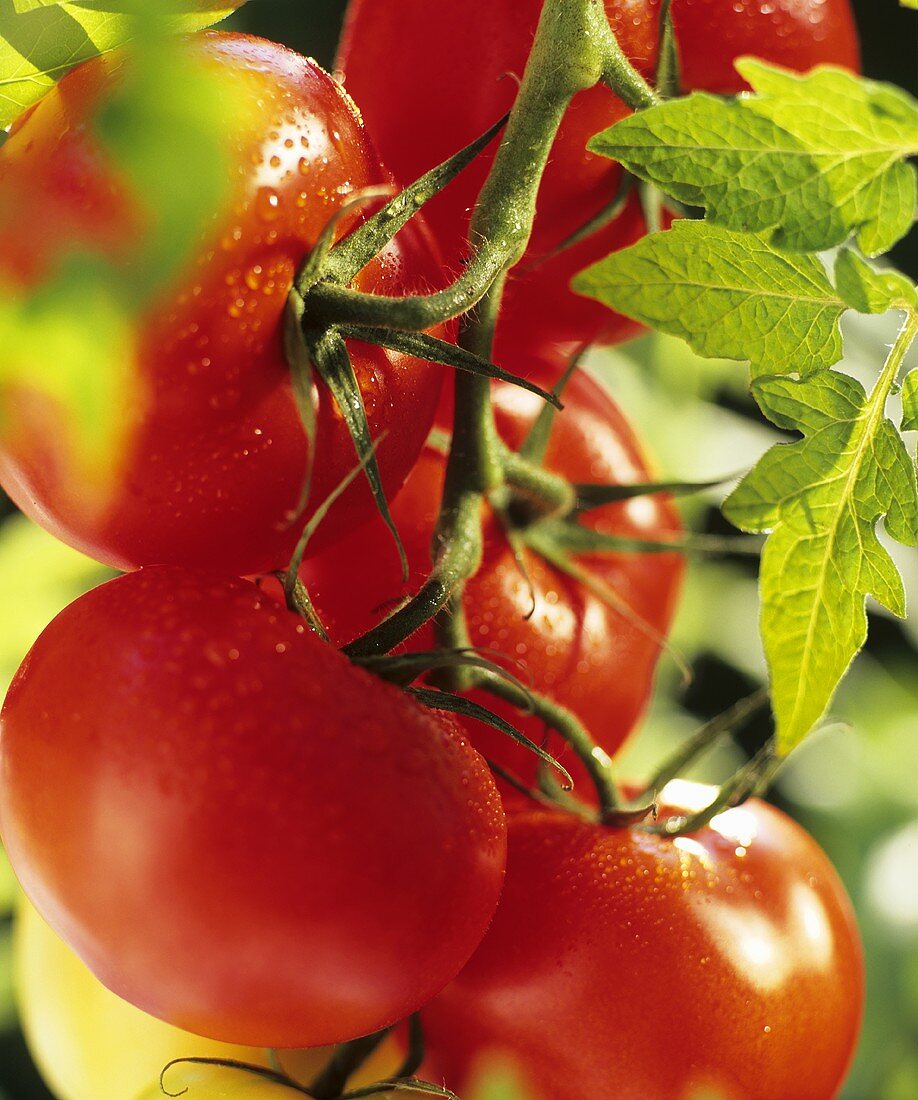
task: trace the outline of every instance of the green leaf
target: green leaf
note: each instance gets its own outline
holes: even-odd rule
[[[115,162],[119,174],[126,179],[149,224],[142,237],[142,250],[121,274],[141,302],[164,289],[212,224],[216,213],[224,207],[237,177],[239,150],[259,124],[247,77],[225,66],[203,63],[197,51],[187,49],[186,41],[167,33],[168,21],[159,13],[135,18],[136,39],[94,122],[95,130]]]
[[[848,227],[857,234],[860,246],[869,257],[890,249],[912,226],[918,201],[918,180],[914,167],[903,163],[904,158],[918,154],[918,102],[905,91],[892,85],[862,79],[843,69],[824,65],[803,76],[748,57],[737,62],[737,70],[758,94],[743,99],[744,107],[768,118],[815,151]]]
[[[901,424],[902,431],[918,431],[918,368],[908,373],[904,378],[901,391],[901,398],[903,409],[903,416]]]
[[[804,433],[803,441],[773,447],[727,500],[724,510],[730,520],[745,531],[770,532],[761,566],[762,633],[770,670],[779,749],[783,755],[801,741],[825,713],[837,686],[867,636],[865,599],[870,594],[896,615],[905,615],[904,586],[891,558],[876,536],[876,523],[884,517],[888,535],[907,545],[918,545],[918,493],[914,464],[884,410],[888,389],[880,385],[869,398],[858,382],[840,373],[828,372],[805,379],[759,378],[753,385],[754,396],[765,414],[779,427]]]
[[[129,3],[114,3],[110,0],[63,0],[57,3],[41,3],[36,0],[0,0],[0,127],[7,127],[26,108],[35,102],[71,68],[83,61],[121,46],[134,36],[134,16]],[[187,32],[200,30],[224,18],[241,5],[245,0],[172,0],[168,20],[170,30]]]
[[[918,0],[900,0],[900,3],[903,7],[914,10],[918,10]]]
[[[654,234],[590,267],[573,281],[574,289],[661,331],[683,338],[699,354],[708,358],[749,359],[760,373],[809,373],[835,365],[842,357],[842,341],[838,323],[847,306],[831,285],[819,260],[814,256],[779,252],[760,236],[735,232],[706,222],[678,221],[666,232]]]
[[[593,139],[589,148],[621,162],[627,169],[685,203],[706,208],[709,220],[734,230],[764,233],[778,247],[800,251],[819,251],[841,244],[853,233],[858,233],[862,249],[871,256],[886,250],[909,230],[916,210],[915,170],[902,160],[918,151],[918,104],[898,88],[861,80],[842,70],[823,67],[803,77],[748,58],[736,66],[760,94],[729,101],[702,92],[634,114]]]
[[[853,309],[866,314],[881,314],[894,307],[909,308],[918,305],[918,290],[908,277],[896,271],[880,271],[873,268],[855,253],[849,250],[843,250],[836,261],[835,274],[836,287],[840,295]]]
[[[135,361],[134,328],[128,307],[112,293],[111,272],[102,263],[74,258],[49,282],[27,296],[0,292],[0,435],[15,449],[17,433],[29,431],[29,410],[36,400],[51,404],[60,418],[60,433],[56,443],[65,460],[80,471],[84,491],[82,504],[88,512],[106,507],[123,452],[123,418],[119,413],[129,404],[132,393],[132,368]]]

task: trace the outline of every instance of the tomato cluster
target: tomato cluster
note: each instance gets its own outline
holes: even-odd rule
[[[663,825],[709,795],[683,785],[658,806],[656,827],[599,817],[585,764],[615,754],[642,716],[675,606],[683,568],[680,522],[624,416],[584,370],[572,370],[540,454],[526,449],[544,421],[544,398],[507,382],[491,387],[497,447],[571,492],[561,513],[509,481],[479,499],[483,549],[455,607],[469,642],[582,728],[594,748],[574,750],[539,710],[496,699],[481,681],[465,692],[570,769],[579,801],[557,795],[525,750],[467,714],[455,720],[341,652],[426,583],[435,564],[453,406],[441,398],[441,367],[352,338],[349,355],[408,572],[361,476],[352,481],[321,521],[298,576],[278,587],[306,523],[358,462],[346,417],[321,379],[315,382],[316,431],[307,431],[287,358],[286,305],[295,277],[330,223],[341,241],[370,215],[352,196],[393,179],[372,144],[406,181],[481,133],[512,102],[514,83],[497,77],[522,70],[541,5],[498,0],[460,5],[353,0],[341,62],[368,124],[340,85],[313,63],[271,43],[239,35],[202,33],[181,46],[253,109],[226,116],[227,199],[172,286],[139,310],[122,435],[102,495],[84,493],[55,402],[39,385],[1,391],[0,480],[22,509],[65,541],[126,572],[75,601],[41,634],[12,683],[0,719],[0,829],[24,892],[19,949],[24,1018],[37,1058],[64,1100],[184,1090],[189,1097],[300,1096],[329,1055],[308,1049],[271,1068],[262,1048],[312,1049],[368,1036],[423,1010],[429,1076],[466,1091],[491,1060],[513,1067],[529,1100],[683,1100],[706,1088],[723,1097],[831,1097],[844,1076],[856,1037],[864,987],[859,942],[844,890],[824,856],[797,826],[759,801],[726,812],[693,836],[665,836]],[[94,251],[127,273],[149,227],[143,204],[100,141],[92,120],[124,78],[125,53],[82,64],[18,121],[0,154],[0,284],[14,296],[34,293],[71,251]],[[621,170],[585,152],[586,140],[625,111],[609,92],[597,88],[575,99],[555,144],[527,257],[511,280],[496,335],[504,366],[550,390],[566,369],[565,343],[621,338],[627,325],[566,289],[573,271],[646,232],[637,194],[604,230],[554,255],[566,238],[616,197]],[[799,68],[824,59],[856,66],[857,48],[846,3],[673,1],[685,88],[737,91],[731,60],[748,49]],[[466,253],[467,214],[491,160],[486,154],[430,204],[432,233],[415,217],[352,281],[352,289],[395,298],[435,290]],[[658,2],[606,2],[626,53],[652,77],[660,32]],[[443,647],[443,616],[392,646],[403,661]],[[40,995],[50,959],[77,1006]],[[215,1057],[221,1064],[179,1063],[161,1083],[143,1084],[171,1058]],[[95,1055],[83,1008],[106,1030],[107,1055]],[[590,503],[584,491],[639,488]],[[143,1046],[144,1058],[122,1058],[118,1044]]]

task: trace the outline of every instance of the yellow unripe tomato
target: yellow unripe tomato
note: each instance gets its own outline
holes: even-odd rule
[[[166,1063],[181,1057],[205,1057],[241,1061],[268,1066],[268,1053],[264,1050],[228,1045],[195,1036],[159,1021],[120,999],[101,984],[69,947],[51,930],[29,902],[22,898],[17,910],[14,947],[15,980],[22,1025],[34,1060],[52,1091],[61,1100],[127,1100],[159,1075]],[[319,1072],[328,1059],[327,1047],[289,1055],[290,1067],[306,1079]]]

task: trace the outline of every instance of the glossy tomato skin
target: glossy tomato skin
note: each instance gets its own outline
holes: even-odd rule
[[[35,644],[10,689],[0,720],[0,827],[13,868],[39,912],[109,988],[152,1015],[209,1038],[252,1046],[302,1047],[337,1042],[384,1027],[416,1009],[452,978],[480,941],[496,906],[503,873],[505,830],[500,802],[485,764],[452,725],[418,706],[403,693],[355,668],[249,582],[212,580],[203,574],[162,566],[121,577],[83,596],[55,619]]]
[[[306,469],[308,445],[294,401],[280,333],[285,301],[295,273],[330,217],[356,190],[389,182],[351,101],[328,73],[284,47],[248,36],[211,33],[189,39],[186,48],[227,90],[226,144],[231,173],[226,203],[175,284],[137,316],[130,393],[125,401],[123,449],[112,456],[111,475],[95,494],[89,493],[66,447],[66,426],[50,400],[25,391],[0,395],[7,407],[7,432],[0,447],[0,481],[21,508],[54,534],[99,560],[126,569],[152,564],[204,565],[238,575],[285,565],[303,524],[292,524]],[[143,199],[124,186],[91,131],[94,113],[118,85],[126,59],[115,54],[77,68],[19,122],[0,154],[0,282],[11,292],[33,292],[71,249],[96,248],[126,269],[145,232]],[[361,344],[351,348],[374,439],[398,424],[379,445],[378,458],[389,493],[395,493],[414,461],[432,421],[442,381],[441,368]],[[440,265],[420,223],[409,229],[361,274],[355,285],[367,291],[394,295],[430,289]],[[320,503],[356,464],[354,447],[332,397],[320,386],[312,502]],[[355,482],[322,525],[318,545],[368,516],[375,507],[363,479]],[[342,220],[344,234],[364,215],[356,211]]]
[[[466,969],[423,1013],[432,1071],[461,1093],[477,1064],[498,1056],[513,1063],[527,1083],[526,1100],[687,1100],[703,1094],[730,1100],[830,1100],[843,1081],[858,1036],[863,1000],[863,963],[858,933],[846,894],[825,854],[797,824],[766,804],[754,801],[716,817],[712,825],[685,839],[663,839],[635,830],[607,829],[550,811],[531,811],[511,817],[506,888],[492,928]]]
[[[464,601],[471,644],[503,656],[520,678],[574,711],[608,753],[616,752],[646,707],[657,659],[675,608],[683,569],[682,559],[676,554],[622,553],[582,557],[578,561],[611,590],[620,606],[611,606],[527,550],[526,565],[536,591],[536,608],[532,614],[530,591],[515,562],[502,525],[486,513],[484,564],[467,585]],[[335,640],[342,643],[364,632],[406,593],[388,535],[375,523],[308,561],[301,574]],[[637,438],[607,393],[583,371],[577,371],[564,392],[565,410],[557,415],[546,459],[547,468],[578,482],[639,483],[653,478]],[[438,512],[445,469],[444,455],[428,446],[393,505],[393,515],[405,543],[412,569],[406,591],[415,591],[430,572],[430,545]],[[654,495],[584,513],[582,523],[606,534],[650,540],[679,537],[680,521],[670,500]],[[520,446],[543,400],[514,386],[501,384],[493,388],[498,432],[513,447]],[[477,722],[468,726],[475,742],[486,755],[532,780],[535,773],[535,758]],[[540,744],[546,734],[541,722],[481,693],[478,700],[505,717]],[[550,385],[562,368],[558,361],[527,362],[524,368],[544,385]],[[566,747],[552,737],[550,747],[582,780],[584,775]],[[408,641],[411,649],[424,650],[433,646],[433,630],[427,627]]]
[[[512,105],[537,25],[543,0],[480,0],[432,5],[426,0],[352,0],[338,62],[386,161],[402,179],[413,179],[485,131]],[[634,323],[593,302],[582,304],[568,287],[569,279],[585,266],[633,242],[646,229],[637,203],[630,203],[619,219],[566,256],[545,261],[560,244],[612,201],[621,180],[620,166],[586,151],[587,140],[627,114],[627,108],[606,88],[595,88],[577,95],[564,120],[539,193],[538,214],[526,258],[509,279],[502,324],[504,340],[519,349],[544,346],[545,341],[616,342],[635,333]],[[734,59],[748,53],[802,72],[821,62],[859,68],[859,50],[850,0],[674,0],[671,8],[680,46],[684,89],[732,93],[744,87],[733,67]],[[449,259],[456,265],[467,251],[468,219],[494,152],[460,176],[428,209],[432,225]],[[609,21],[627,55],[646,78],[653,79],[659,42],[659,0],[605,0]]]

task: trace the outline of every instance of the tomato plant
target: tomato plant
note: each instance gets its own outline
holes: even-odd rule
[[[453,1089],[463,1089],[476,1062],[489,1055],[510,1058],[528,1083],[530,1100],[631,1099],[686,1100],[705,1091],[726,1098],[822,1100],[835,1094],[848,1067],[862,1012],[864,966],[849,900],[826,856],[800,827],[768,805],[753,801],[721,814],[692,837],[665,838],[642,831],[604,828],[553,812],[530,811],[511,818],[507,881],[498,914],[481,947],[463,972],[424,1012],[432,1064]],[[690,801],[662,806],[663,818],[709,800],[713,791],[682,783],[674,798]]]
[[[902,274],[870,266],[908,232],[918,199],[918,103],[891,86],[858,79],[854,28],[844,1],[528,0],[451,6],[353,0],[340,59],[361,107],[315,64],[263,40],[231,35],[172,36],[207,19],[198,0],[166,0],[108,24],[78,5],[23,4],[0,18],[0,126],[29,103],[0,150],[0,473],[22,505],[60,536],[128,572],[73,602],[40,636],[15,677],[0,716],[0,830],[24,892],[65,943],[60,988],[40,977],[59,944],[19,947],[31,1041],[61,1090],[345,1098],[404,1090],[456,1100],[448,1088],[417,1080],[427,1030],[429,1075],[472,1098],[482,1064],[504,1060],[530,1100],[797,1096],[822,1100],[840,1089],[858,1033],[865,978],[851,907],[825,856],[791,820],[757,800],[792,749],[826,719],[836,688],[866,638],[868,596],[904,615],[905,585],[877,527],[904,546],[918,545],[918,479],[904,433],[918,427],[918,375],[904,368],[918,332],[917,290]],[[684,531],[670,496],[717,490],[679,469],[658,483],[628,422],[569,353],[642,326],[685,341],[700,357],[749,362],[753,397],[766,419],[797,438],[766,453],[722,503],[738,534]],[[639,789],[621,789],[611,759],[645,710],[681,583],[684,551],[759,555],[762,651],[748,645],[746,671],[767,684],[677,744]],[[137,1077],[69,1082],[98,1068],[98,1048],[66,1019],[74,1000],[138,1034]],[[666,786],[767,703],[775,721],[718,790]],[[841,370],[850,312],[904,315],[874,383]],[[61,63],[16,30],[82,27],[71,57],[112,50],[73,69],[39,102],[7,55],[50,85]],[[201,1064],[186,1033],[255,1050],[340,1042],[320,1072],[267,1053]],[[640,388],[675,380],[681,398],[697,386],[652,354]],[[371,1071],[372,1056],[403,1032],[409,1040],[397,1066]],[[543,744],[575,774],[577,797],[555,782]],[[726,439],[717,476],[756,458]],[[719,586],[701,583],[695,600],[720,615]],[[111,458],[100,463],[90,429],[103,418]],[[428,360],[458,368],[448,397]],[[660,707],[669,742],[686,716]],[[155,1078],[173,1041],[189,1050]],[[531,753],[477,724],[488,719]]]
[[[358,670],[250,584],[164,567],[126,575],[88,593],[57,617],[36,643],[8,694],[0,728],[0,820],[10,861],[39,911],[108,987],[140,1008],[188,1031],[250,1046],[315,1046],[374,1031],[410,1013],[453,977],[478,943],[494,911],[502,881],[505,840],[502,810],[486,767],[454,729],[394,689]]]
[[[576,559],[597,589],[564,572],[539,552],[539,542],[529,544],[524,501],[502,516],[488,509],[483,564],[467,585],[463,599],[470,644],[504,659],[515,674],[575,712],[609,753],[615,752],[635,725],[647,703],[656,662],[672,616],[682,573],[680,556],[637,550],[588,554]],[[630,484],[653,480],[648,463],[630,426],[612,400],[586,372],[577,369],[564,390],[565,410],[554,419],[544,467],[575,482]],[[398,562],[379,521],[309,559],[301,573],[323,618],[339,645],[364,632],[405,594]],[[429,444],[393,505],[393,516],[405,542],[412,568],[406,591],[416,589],[430,571],[431,546],[443,487],[445,456]],[[672,504],[663,494],[605,505],[582,515],[583,525],[606,536],[654,542],[679,539],[680,525]],[[495,385],[493,395],[498,431],[509,447],[520,448],[544,404],[539,398],[510,384]],[[508,740],[475,722],[468,727],[474,740],[490,758],[530,778],[535,762]],[[541,744],[547,731],[540,721],[480,692],[474,696]],[[524,359],[526,372],[548,387],[557,379],[563,364],[547,358],[535,362]],[[435,646],[433,632],[428,626],[409,640],[410,649],[427,650]],[[583,775],[560,738],[550,746],[579,779]],[[517,562],[504,524],[515,524],[522,562]]]
[[[352,0],[338,62],[385,160],[403,179],[413,179],[485,130],[512,106],[542,8],[541,0],[471,0],[463,4],[439,4],[434,12],[425,0],[402,0],[395,20],[388,0]],[[615,342],[636,332],[634,322],[573,294],[569,279],[590,264],[635,241],[646,229],[640,205],[633,197],[617,219],[576,246],[557,255],[555,250],[613,203],[622,181],[620,166],[585,150],[589,139],[627,113],[627,108],[608,88],[598,87],[579,93],[564,118],[540,187],[538,212],[526,258],[509,280],[501,317],[501,348],[541,347],[546,341]],[[734,94],[745,86],[733,67],[734,59],[749,54],[804,72],[821,62],[859,68],[859,48],[849,0],[761,0],[732,4],[717,0],[673,0],[672,13],[679,45],[682,89]],[[645,76],[652,77],[657,63],[660,28],[660,0],[605,0],[606,13],[624,52]],[[457,265],[468,250],[468,216],[490,166],[484,158],[429,206],[429,219],[447,256]]]
[[[138,313],[130,397],[124,409],[121,453],[111,455],[111,476],[100,499],[88,492],[68,448],[67,426],[53,401],[20,385],[4,395],[11,425],[0,450],[0,481],[21,508],[63,540],[106,563],[125,569],[149,564],[210,565],[231,574],[284,567],[299,535],[296,511],[306,475],[309,444],[298,413],[283,347],[282,318],[294,274],[330,219],[360,189],[389,183],[349,98],[320,67],[273,43],[240,35],[210,34],[190,39],[187,48],[233,90],[232,115],[223,120],[230,176],[227,199],[176,282]],[[145,222],[144,196],[133,194],[93,133],[93,121],[117,88],[125,60],[116,54],[81,65],[18,121],[0,156],[0,279],[9,294],[33,290],[72,250],[101,249],[130,274],[132,256],[152,229]],[[352,355],[373,438],[389,432],[378,448],[383,483],[391,494],[401,484],[420,448],[433,416],[442,380],[440,367],[361,344]],[[360,289],[391,295],[427,288],[437,277],[437,262],[422,229],[414,224],[357,277]],[[319,386],[312,504],[320,502],[356,464],[354,445],[333,399]],[[320,540],[352,526],[374,509],[369,489],[358,481],[323,524]],[[339,233],[353,226],[361,215],[356,211],[345,215]]]

